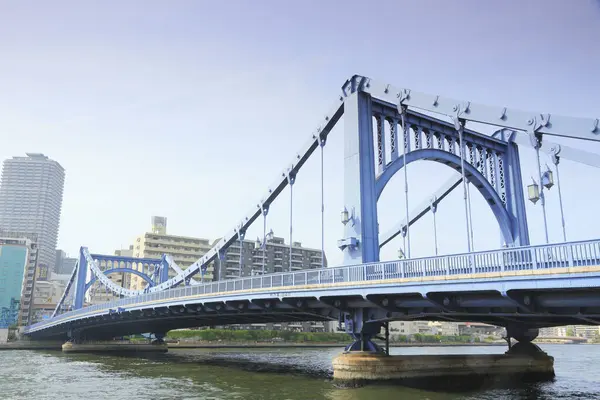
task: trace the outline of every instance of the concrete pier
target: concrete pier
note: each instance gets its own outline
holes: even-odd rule
[[[338,384],[346,386],[359,386],[368,382],[377,381],[387,381],[422,382],[434,378],[436,383],[449,383],[456,385],[478,381],[496,381],[505,379],[532,380],[539,381],[552,380],[555,376],[553,367],[554,359],[543,352],[532,355],[515,355],[511,354],[491,355],[416,355],[388,356],[382,353],[362,352],[348,352],[340,355],[333,360],[334,380]]]
[[[164,353],[168,351],[168,347],[166,343],[156,344],[152,344],[144,343],[138,344],[126,342],[87,342],[79,343],[67,342],[62,345],[62,351],[66,353],[148,353]]]

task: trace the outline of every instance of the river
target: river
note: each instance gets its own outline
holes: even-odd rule
[[[475,400],[534,399],[600,399],[600,374],[597,369],[600,358],[600,345],[581,345],[541,345],[543,349],[555,357],[556,381],[537,384],[525,384],[518,388],[506,389],[481,389],[458,393],[450,393],[378,384],[355,389],[338,389],[331,382],[331,360],[340,352],[341,348],[297,349],[228,349],[224,350],[182,349],[143,357],[82,354],[68,354],[46,351],[0,351],[0,399],[13,400],[27,399],[38,400],[54,400],[151,399],[186,400],[199,399],[314,400],[318,399],[341,400],[414,400],[471,399]],[[506,348],[497,346],[476,347],[427,347],[393,348],[392,354],[471,354],[502,353]]]

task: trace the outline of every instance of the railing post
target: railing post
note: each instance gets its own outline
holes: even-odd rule
[[[568,261],[568,267],[572,267],[576,266],[574,264],[573,248],[573,244],[569,244],[571,245],[568,245],[568,255],[567,253]]]
[[[536,249],[534,248],[530,248],[530,253],[532,265],[532,269],[538,269],[539,267],[537,259]]]
[[[476,267],[474,254],[470,253],[469,253],[468,257],[470,266],[471,266],[471,273],[474,274],[476,273]]]
[[[292,273],[292,286],[295,286],[295,273]]]
[[[405,278],[405,261],[401,261],[400,264],[401,274],[401,278]]]
[[[303,273],[305,274],[305,279],[304,284],[307,285],[308,283],[308,272]]]
[[[318,284],[321,284],[321,272],[323,271],[319,270],[318,271]]]

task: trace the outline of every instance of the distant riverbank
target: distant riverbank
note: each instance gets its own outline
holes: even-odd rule
[[[244,343],[236,342],[205,342],[182,341],[178,342],[168,342],[169,348],[177,349],[202,348],[210,349],[229,348],[321,348],[342,347],[348,345],[349,341],[343,342],[314,343],[316,342],[307,343],[297,342],[299,343],[289,342],[248,342]],[[390,347],[436,347],[481,346],[506,346],[506,343],[498,342],[480,343],[390,343]]]

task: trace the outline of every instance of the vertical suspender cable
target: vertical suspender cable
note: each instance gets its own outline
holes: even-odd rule
[[[239,265],[238,278],[240,278],[242,277],[242,273],[243,265],[242,267],[243,253],[243,249],[242,244],[243,246],[243,240],[241,232],[238,231],[239,245]]]
[[[406,207],[405,211],[406,215],[406,236],[405,253],[405,257],[409,259],[411,258],[410,233],[410,226],[408,196],[408,179],[407,170],[406,155],[408,148],[409,140],[409,131],[406,123],[405,116],[406,112],[404,108],[401,114],[401,119],[403,134],[403,164],[405,184],[405,203]]]
[[[290,186],[290,228],[289,232],[290,236],[289,241],[289,270],[291,273],[292,269],[292,259],[293,237],[293,183],[290,176],[289,182]]]
[[[462,123],[457,119],[455,119],[455,126],[458,131],[459,135],[459,147],[461,167],[461,171],[463,187],[463,195],[465,207],[465,215],[467,231],[467,242],[468,252],[471,253],[471,238],[470,233],[469,214],[468,201],[467,190],[467,186],[464,167],[464,150],[463,133],[464,127]]]
[[[320,156],[321,178],[321,252],[322,250],[321,259],[321,267],[325,269],[325,260],[324,245],[325,241],[324,234],[324,147],[325,141],[321,137],[320,142],[320,149],[321,147]]]
[[[561,219],[563,235],[563,241],[566,242],[567,240],[566,234],[566,230],[564,214],[562,198],[561,187],[560,183],[559,166],[559,159],[560,159],[557,155],[553,155],[553,160],[556,167],[557,183],[558,192],[559,196],[559,202],[561,213]]]
[[[267,214],[263,208],[263,233],[263,238],[262,265],[261,275],[264,275],[265,271],[265,260],[266,254],[265,256],[266,250],[266,222]]]
[[[543,214],[544,227],[545,231],[545,236],[546,244],[549,244],[548,230],[546,212],[545,203],[544,186],[542,180],[542,175],[540,161],[540,154],[539,150],[541,146],[541,140],[536,138],[536,144],[535,149],[536,147],[537,163],[538,171],[539,185],[540,189],[539,190],[539,195],[541,203]]]
[[[467,185],[468,210],[468,223],[470,234],[470,238],[472,249],[473,250],[475,250],[474,241],[473,227],[472,218],[472,207],[470,195],[470,182],[468,182]]]

